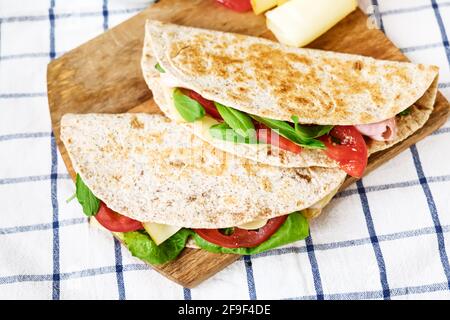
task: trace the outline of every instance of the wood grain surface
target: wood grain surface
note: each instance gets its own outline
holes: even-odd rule
[[[150,18],[185,25],[232,32],[275,39],[266,26],[262,15],[256,16],[252,13],[238,14],[224,8],[211,0],[161,0],[161,1],[105,33],[51,62],[48,67],[47,77],[48,85],[48,98],[54,135],[63,159],[73,179],[75,175],[65,148],[60,139],[60,119],[64,113],[88,113],[92,112],[107,113],[138,112],[160,113],[154,102],[141,74],[140,59],[144,34],[144,21]],[[358,9],[347,17],[308,47],[369,56],[381,59],[404,61],[409,60],[379,30],[368,28],[367,17]],[[152,267],[170,279],[186,287],[192,288],[238,259],[237,255],[213,254],[203,250],[185,249],[178,259],[165,265]],[[449,112],[449,104],[442,95],[438,93],[434,111],[426,125],[407,140],[387,150],[375,154],[370,157],[366,174],[433,132],[445,123]],[[349,177],[341,188],[345,188],[357,180]]]

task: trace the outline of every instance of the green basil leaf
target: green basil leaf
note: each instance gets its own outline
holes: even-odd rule
[[[397,115],[401,116],[406,116],[410,114],[411,112],[411,107],[408,107],[408,108],[402,111]]]
[[[258,144],[257,137],[256,139],[256,134],[253,135],[249,138],[245,138],[238,134],[226,123],[222,123],[211,126],[209,130],[210,133],[213,138],[232,142],[237,143],[254,144]]]
[[[255,136],[255,128],[251,119],[247,114],[235,109],[228,107],[214,101],[214,103],[219,113],[227,124],[238,134],[245,138],[249,138]]]
[[[162,264],[175,259],[185,247],[187,239],[192,233],[192,231],[188,229],[182,229],[158,246],[145,231],[141,231],[129,232],[123,233],[123,239],[124,243],[130,251],[132,255],[151,264]]]
[[[325,149],[325,145],[322,141],[315,139],[308,139],[299,144],[303,147],[311,149]]]
[[[159,63],[158,62],[155,66],[155,69],[159,71],[161,73],[165,73],[165,70],[161,67]]]
[[[273,130],[278,134],[303,147],[313,149],[324,149],[325,145],[319,140],[314,139],[305,137],[299,134],[291,125],[284,121],[265,118],[253,115],[249,115],[258,122],[262,123],[268,127]]]
[[[331,131],[334,126],[332,125],[325,125],[301,126],[298,122],[298,116],[292,116],[292,120],[294,121],[295,126],[295,130],[298,134],[306,139],[312,139],[320,137],[327,134]]]
[[[188,122],[193,122],[202,118],[205,116],[205,109],[200,103],[193,99],[183,94],[178,88],[173,91],[173,96],[175,107],[184,120]]]
[[[276,130],[278,134],[296,143],[300,140],[294,128],[284,121],[265,118],[253,115],[251,115],[252,118],[261,123],[265,125],[271,129]]]
[[[76,181],[76,196],[78,201],[81,205],[83,209],[84,214],[87,216],[92,216],[96,215],[98,211],[100,206],[100,202],[91,191],[84,183],[81,178],[79,174],[77,174]]]
[[[290,214],[283,224],[269,239],[257,246],[252,248],[225,248],[209,242],[200,237],[196,232],[192,235],[197,245],[201,248],[214,253],[228,253],[244,255],[255,254],[300,240],[305,239],[309,234],[309,227],[307,219],[299,212],[295,212]]]

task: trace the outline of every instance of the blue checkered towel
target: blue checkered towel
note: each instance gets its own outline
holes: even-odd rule
[[[0,294],[0,298],[87,299],[139,299],[143,298],[190,299],[212,298],[235,299],[331,299],[450,298],[450,268],[448,255],[450,250],[450,124],[444,127],[338,195],[325,212],[311,225],[311,236],[307,240],[251,257],[244,257],[194,290],[183,289],[134,258],[106,233],[89,227],[76,200],[67,204],[65,200],[74,193],[74,187],[56,147],[51,127],[46,96],[46,68],[49,61],[138,12],[151,2],[143,0],[77,0],[24,0],[18,1],[0,0]],[[439,65],[441,69],[439,89],[450,99],[450,0],[379,0],[361,2],[361,6],[368,9],[374,22],[414,61]]]

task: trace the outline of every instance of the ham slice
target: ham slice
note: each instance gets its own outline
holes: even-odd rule
[[[361,125],[354,125],[360,133],[373,139],[377,141],[391,141],[395,139],[397,134],[397,127],[395,117],[376,123]]]

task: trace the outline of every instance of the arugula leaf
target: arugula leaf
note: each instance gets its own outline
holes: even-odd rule
[[[317,149],[324,149],[325,145],[320,140],[312,139],[314,138],[309,138],[299,134],[291,125],[284,121],[265,118],[254,115],[249,115],[255,120],[262,123],[276,132],[280,135],[301,146],[306,148]]]
[[[227,124],[233,129],[236,133],[245,138],[253,138],[255,135],[255,128],[251,119],[247,114],[238,110],[228,107],[214,101],[214,103],[219,113]]]
[[[159,245],[156,245],[149,235],[143,231],[127,232],[123,234],[123,241],[132,254],[134,256],[150,263],[151,264],[162,264],[175,259],[185,247],[187,239],[192,233],[192,231],[188,229],[182,229]]]
[[[257,246],[252,248],[226,248],[216,245],[205,240],[196,233],[194,232],[192,236],[199,247],[208,251],[216,253],[228,253],[244,255],[255,254],[306,238],[309,234],[309,228],[307,219],[299,212],[295,212],[290,214],[284,223],[269,239]]]
[[[401,116],[406,116],[410,114],[411,112],[411,107],[408,107],[408,108],[402,111],[397,115]]]
[[[84,183],[81,178],[79,174],[77,174],[76,181],[76,196],[78,201],[81,205],[83,209],[84,214],[87,216],[92,216],[96,215],[98,211],[100,206],[100,202],[91,191]]]
[[[219,139],[236,143],[257,144],[258,144],[258,142],[256,138],[256,134],[249,138],[245,138],[238,134],[226,123],[222,123],[211,126],[209,130],[212,137],[216,139]]]
[[[162,73],[165,73],[165,70],[161,67],[159,63],[158,62],[155,66],[155,69]]]
[[[178,88],[173,91],[173,96],[175,107],[184,120],[188,122],[193,122],[200,119],[204,117],[206,113],[204,107],[200,103],[193,99],[183,94]]]
[[[312,139],[317,138],[329,133],[332,129],[335,126],[331,125],[324,125],[326,126],[321,125],[305,126],[300,126],[299,122],[298,121],[298,116],[292,116],[292,119],[294,123],[295,127],[295,131],[300,135],[306,139]]]

